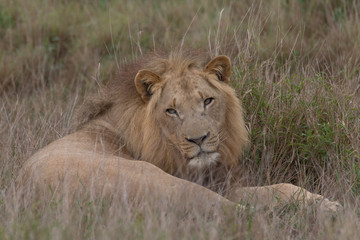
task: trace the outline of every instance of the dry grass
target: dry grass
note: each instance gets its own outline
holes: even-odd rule
[[[0,239],[112,239],[116,238],[169,239],[236,239],[240,237],[251,239],[360,239],[360,233],[360,66],[360,5],[356,0],[230,1],[90,1],[0,0]],[[289,203],[277,209],[249,210],[238,215],[228,214],[222,217],[208,217],[195,213],[180,214],[174,206],[151,203],[130,206],[117,199],[99,199],[80,197],[73,206],[51,198],[20,200],[13,194],[12,183],[24,161],[38,149],[74,130],[73,117],[74,111],[86,94],[95,90],[99,81],[105,81],[113,76],[119,63],[138,57],[150,49],[170,49],[183,41],[185,47],[209,49],[211,56],[220,53],[230,55],[233,61],[233,83],[244,103],[247,124],[251,139],[251,145],[241,161],[242,176],[247,185],[259,185],[283,182],[291,182],[341,202],[345,207],[344,211],[332,217],[326,216],[312,208],[303,210]]]

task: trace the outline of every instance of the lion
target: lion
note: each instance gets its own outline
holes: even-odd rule
[[[80,123],[77,131],[58,140],[41,149],[26,161],[17,180],[18,185],[30,184],[38,189],[48,189],[48,185],[54,189],[62,184],[68,192],[76,192],[83,187],[92,188],[101,193],[110,194],[115,191],[126,194],[130,199],[150,194],[159,198],[165,198],[175,201],[180,198],[215,204],[221,203],[230,206],[238,206],[240,202],[260,206],[275,206],[281,202],[296,201],[309,205],[317,202],[321,208],[335,211],[342,206],[324,197],[288,183],[284,183],[260,187],[239,187],[233,182],[232,170],[238,166],[244,148],[249,142],[241,103],[230,83],[231,63],[227,56],[222,55],[206,61],[202,54],[177,50],[166,54],[154,54],[130,64],[125,64],[120,71],[119,77],[109,81],[100,91],[98,96],[85,102],[79,115]]]

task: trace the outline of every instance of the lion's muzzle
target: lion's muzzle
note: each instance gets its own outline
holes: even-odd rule
[[[191,138],[185,138],[188,142],[197,144],[200,148],[201,146],[205,140],[209,137],[210,133],[211,132],[207,132],[206,134],[200,137],[193,138],[189,137]]]
[[[183,155],[187,161],[190,168],[198,168],[202,169],[210,166],[217,162],[219,158],[220,154],[218,153],[219,143],[219,139],[216,135],[212,135],[210,131],[205,131],[205,134],[193,135],[194,137],[189,136],[183,137],[182,145],[180,144],[181,151]]]
[[[202,169],[210,167],[210,166],[215,164],[220,156],[221,155],[217,152],[208,153],[204,152],[200,152],[197,156],[191,159],[190,160],[188,164],[189,167],[191,168]]]

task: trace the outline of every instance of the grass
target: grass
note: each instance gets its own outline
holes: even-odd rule
[[[360,4],[353,0],[206,1],[90,1],[0,0],[0,239],[112,239],[116,238],[165,239],[289,239],[356,239],[360,237],[360,71]],[[50,197],[39,200],[31,199],[21,200],[14,196],[12,183],[24,161],[38,149],[75,130],[73,116],[86,95],[96,90],[99,81],[105,82],[114,76],[118,64],[129,61],[152,49],[170,49],[183,42],[186,47],[208,49],[210,55],[225,54],[231,57],[233,64],[232,82],[244,104],[246,120],[252,142],[241,160],[241,170],[244,182],[250,186],[287,182],[293,183],[341,202],[345,207],[344,211],[332,217],[319,213],[315,208],[301,209],[290,203],[276,209],[249,210],[237,215],[231,214],[213,218],[191,213],[185,215],[172,206],[144,202],[138,205],[130,206],[117,199],[96,199],[81,196],[74,205]]]

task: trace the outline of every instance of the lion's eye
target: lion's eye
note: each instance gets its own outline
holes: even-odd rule
[[[211,97],[206,99],[205,98],[204,105],[205,106],[210,105],[214,100],[215,99]]]
[[[167,110],[166,108],[166,113],[170,115],[177,115],[177,111],[176,110],[172,108],[168,108]]]

